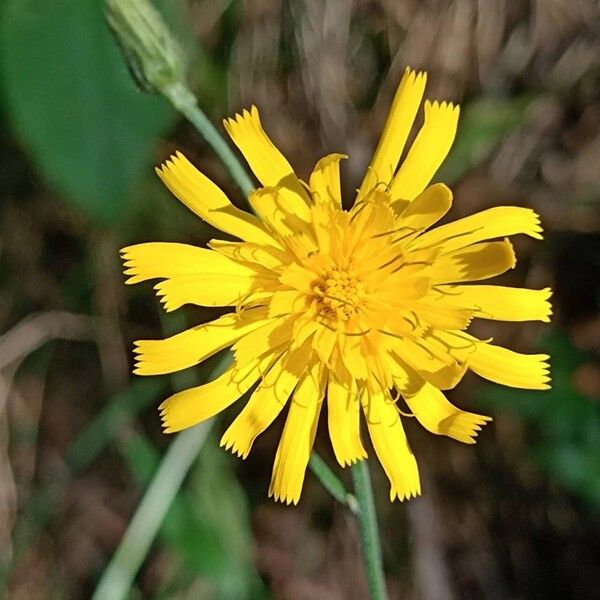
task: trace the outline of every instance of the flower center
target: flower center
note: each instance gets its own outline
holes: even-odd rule
[[[330,319],[346,321],[355,314],[365,298],[364,285],[357,276],[352,268],[343,270],[335,267],[321,278],[314,288],[319,304],[319,311],[321,315]]]

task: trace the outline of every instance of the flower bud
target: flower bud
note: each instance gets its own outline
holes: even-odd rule
[[[161,15],[148,0],[106,0],[105,10],[108,23],[121,49],[128,67],[135,81],[143,91],[151,93],[158,92],[165,93],[174,86],[185,83],[186,66],[182,50],[171,34]]]

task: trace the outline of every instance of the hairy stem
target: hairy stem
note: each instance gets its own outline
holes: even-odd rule
[[[164,94],[173,105],[195,128],[212,148],[228,170],[237,185],[246,198],[254,187],[246,171],[228,144],[199,107],[196,98],[187,87],[182,84],[176,84],[165,90]]]
[[[370,475],[366,460],[362,460],[351,466],[351,471],[357,505],[356,515],[358,520],[361,545],[364,560],[368,586],[371,600],[387,600],[387,594],[383,569],[378,527]]]

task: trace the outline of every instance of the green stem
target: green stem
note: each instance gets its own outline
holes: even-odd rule
[[[380,542],[371,481],[367,461],[362,460],[351,466],[351,471],[357,504],[357,516],[362,550],[365,566],[369,591],[371,600],[387,600],[387,594],[383,569]]]
[[[105,570],[95,590],[92,600],[121,600],[127,596],[135,576],[144,560],[169,509],[182,484],[185,477],[195,460],[204,442],[211,425],[209,421],[186,430],[178,435],[170,445],[157,471],[108,566]]]
[[[181,114],[183,114],[202,136],[215,152],[229,171],[232,177],[244,195],[248,197],[254,186],[246,171],[229,146],[197,104],[197,99],[185,85],[179,83],[162,91],[165,96]]]
[[[320,456],[314,451],[310,456],[309,463],[310,469],[324,487],[326,491],[330,493],[333,498],[345,506],[353,513],[357,512],[357,505],[356,498],[346,490],[343,484]]]

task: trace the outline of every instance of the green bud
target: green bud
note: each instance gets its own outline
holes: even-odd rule
[[[182,50],[175,40],[159,13],[148,0],[106,0],[105,7],[106,17],[111,30],[124,56],[127,65],[135,81],[143,91],[151,93],[160,92],[166,95],[174,87],[185,86],[186,66]]]

